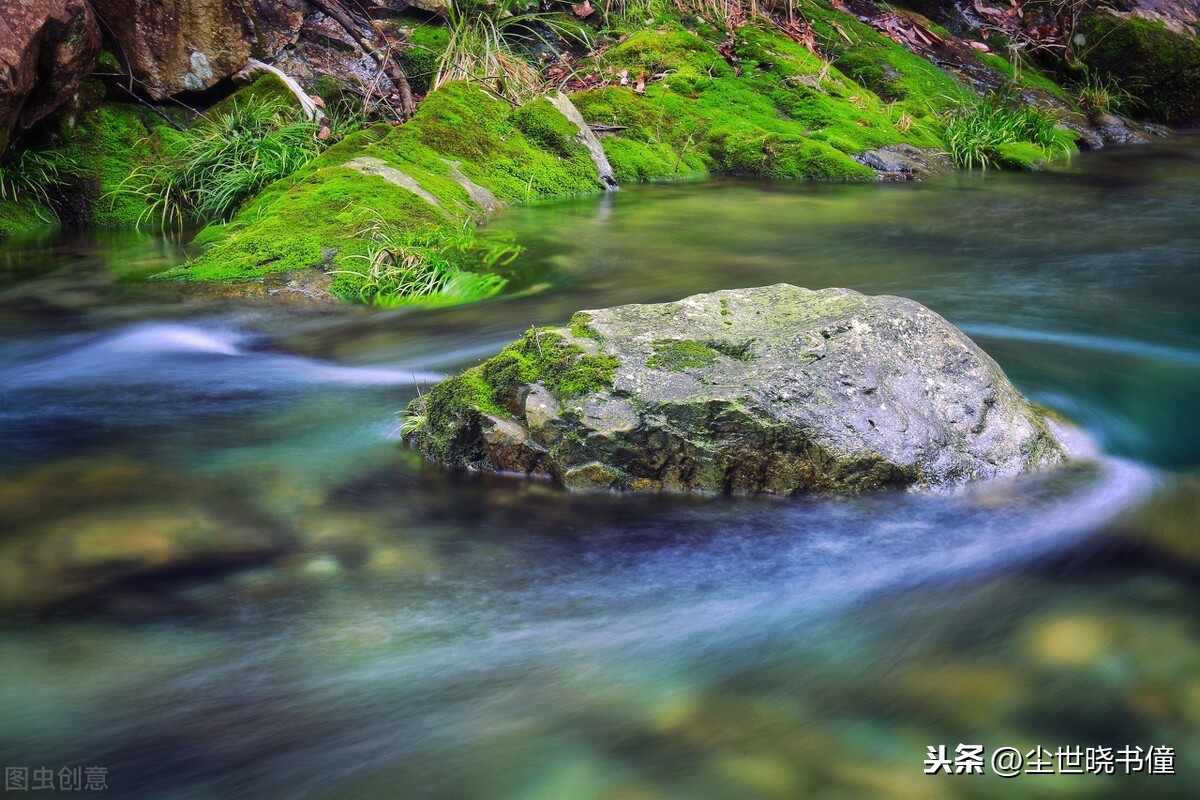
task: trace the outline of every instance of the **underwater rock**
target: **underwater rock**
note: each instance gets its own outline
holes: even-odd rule
[[[140,504],[69,516],[0,544],[0,585],[0,611],[41,610],[133,579],[158,575],[190,573],[247,563],[276,554],[283,549],[287,538],[273,528],[227,520],[201,507]]]
[[[145,579],[176,578],[243,565],[273,557],[291,545],[289,533],[253,510],[229,498],[221,485],[198,482],[194,476],[175,474],[154,465],[118,458],[83,458],[48,464],[21,477],[0,482],[0,519],[7,521],[0,533],[0,613],[43,611],[78,601],[88,602],[94,594]]]
[[[780,284],[697,295],[672,303],[624,306],[577,313],[568,327],[535,329],[488,361],[432,388],[408,408],[410,440],[429,458],[444,464],[554,478],[570,488],[693,491],[717,493],[850,493],[887,487],[940,486],[1015,474],[1064,460],[1064,451],[1042,415],[1023,398],[992,359],[946,320],[912,300],[887,296],[870,297],[847,289],[811,290]]]

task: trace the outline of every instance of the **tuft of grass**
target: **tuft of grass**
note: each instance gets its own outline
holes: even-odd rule
[[[508,280],[492,271],[510,264],[520,254],[521,248],[506,239],[477,240],[472,225],[450,230],[443,228],[413,230],[396,228],[377,220],[359,234],[373,241],[368,253],[356,257],[367,265],[362,269],[340,269],[332,271],[341,294],[351,290],[361,302],[380,307],[391,308],[407,305],[444,306],[476,301],[497,295],[506,285]]]
[[[56,221],[51,201],[53,191],[63,183],[64,177],[77,167],[69,155],[55,150],[19,149],[10,148],[0,156],[0,200],[31,201],[30,207],[34,209],[38,217],[48,222]]]
[[[137,223],[153,222],[163,227],[181,226],[190,221],[226,220],[243,202],[276,180],[287,177],[316,157],[327,143],[318,138],[321,124],[305,119],[299,110],[288,104],[275,101],[234,101],[225,109],[196,124],[168,144],[162,161],[139,166],[114,191],[118,194],[127,194],[145,200],[146,206]],[[336,122],[339,132],[348,127]]]
[[[1081,77],[1073,86],[1075,99],[1081,110],[1087,113],[1117,113],[1136,105],[1136,100],[1132,94],[1120,85],[1117,79],[1110,74],[1090,69],[1084,66]]]
[[[498,95],[519,105],[539,96],[545,88],[542,76],[536,65],[538,51],[557,54],[565,43],[590,48],[590,38],[582,26],[559,14],[534,11],[519,0],[451,0],[446,14],[449,39],[431,86],[435,89],[456,80],[466,80],[480,83]]]
[[[944,133],[950,156],[958,167],[965,169],[986,169],[1000,166],[1004,160],[1003,150],[1008,144],[1031,144],[1041,149],[1046,159],[1052,158],[1063,149],[1054,118],[1003,93],[990,93],[982,98],[965,98],[955,107],[943,114]]]

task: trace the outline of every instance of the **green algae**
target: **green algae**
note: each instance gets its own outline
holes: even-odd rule
[[[690,368],[704,368],[716,362],[720,354],[707,343],[690,340],[661,340],[654,343],[654,354],[645,362],[648,367],[676,372],[683,372]]]

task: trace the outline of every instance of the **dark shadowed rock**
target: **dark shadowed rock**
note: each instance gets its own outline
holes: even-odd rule
[[[867,151],[855,157],[857,161],[873,169],[880,174],[881,179],[893,181],[918,180],[953,171],[953,164],[946,155],[905,144],[898,144]]]
[[[82,79],[92,71],[101,49],[100,29],[88,3],[83,0],[4,0],[0,21],[0,151],[4,148],[12,130],[28,128],[62,105],[73,93]]]
[[[992,359],[943,318],[913,301],[896,297],[870,297],[845,289],[809,290],[783,284],[761,288],[721,291],[658,305],[631,305],[578,313],[567,328],[534,330],[490,360],[436,386],[410,406],[408,426],[416,443],[429,458],[452,465],[554,477],[568,487],[783,494],[802,492],[847,493],[886,487],[954,485],[977,479],[1012,475],[1063,460],[1065,453],[1042,417],[1026,402]]]

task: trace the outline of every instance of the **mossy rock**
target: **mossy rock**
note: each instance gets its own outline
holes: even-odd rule
[[[212,118],[232,110],[236,105],[249,106],[269,105],[276,106],[299,106],[297,98],[290,88],[275,74],[268,72],[261,72],[249,83],[207,109],[197,122],[203,124],[205,118]]]
[[[1124,18],[1098,11],[1083,17],[1076,31],[1084,37],[1084,43],[1078,49],[1084,62],[1098,74],[1114,76],[1128,92],[1137,98],[1146,114],[1154,120],[1175,125],[1200,123],[1200,37],[1172,31],[1161,22],[1134,17]]]
[[[578,313],[565,328],[536,329],[486,362],[432,388],[409,406],[406,426],[410,439],[429,459],[454,466],[551,477],[569,488],[789,494],[806,492],[847,493],[890,487],[951,485],[984,478],[1012,475],[1062,461],[1066,456],[1044,417],[1019,394],[993,360],[945,320],[913,301],[894,297],[869,297],[846,289],[809,290],[783,284],[761,288],[721,291],[658,305],[631,305]]]
[[[901,144],[923,149],[941,149],[940,122],[931,109],[931,97],[962,90],[955,79],[862,25],[871,46],[900,65],[891,74],[923,89],[900,92],[905,99],[888,101],[776,31],[747,25],[737,30],[732,43],[741,74],[735,72],[713,45],[683,30],[641,31],[604,54],[607,68],[628,70],[631,75],[666,75],[639,95],[627,87],[612,87],[578,94],[574,99],[588,122],[621,127],[620,133],[604,138],[605,151],[620,180],[665,179],[706,172],[776,178],[805,178],[827,180],[876,180],[877,174],[852,157],[871,150]]]
[[[128,104],[105,101],[79,115],[66,118],[57,137],[61,141],[60,150],[72,166],[72,175],[68,182],[74,184],[78,197],[80,220],[98,226],[132,226],[140,223],[147,208],[147,199],[120,190],[124,183],[138,167],[162,158],[163,148],[178,132],[158,116],[140,107]]]
[[[408,43],[399,59],[414,93],[423,94],[429,92],[437,72],[439,61],[449,44],[449,32],[445,26],[419,23],[412,27]]]
[[[22,234],[57,225],[57,221],[51,210],[30,199],[0,199],[0,239]]]
[[[477,186],[502,202],[513,203],[601,190],[597,169],[577,137],[578,130],[544,98],[516,110],[473,85],[453,82],[431,93],[412,121],[395,128],[372,129],[348,137],[292,176],[272,185],[238,212],[227,225],[209,225],[193,243],[204,251],[193,263],[163,276],[174,280],[238,280],[308,268],[341,270],[333,291],[343,297],[357,296],[355,273],[362,265],[354,259],[370,249],[369,229],[455,228],[487,217],[492,211],[479,204]]]

